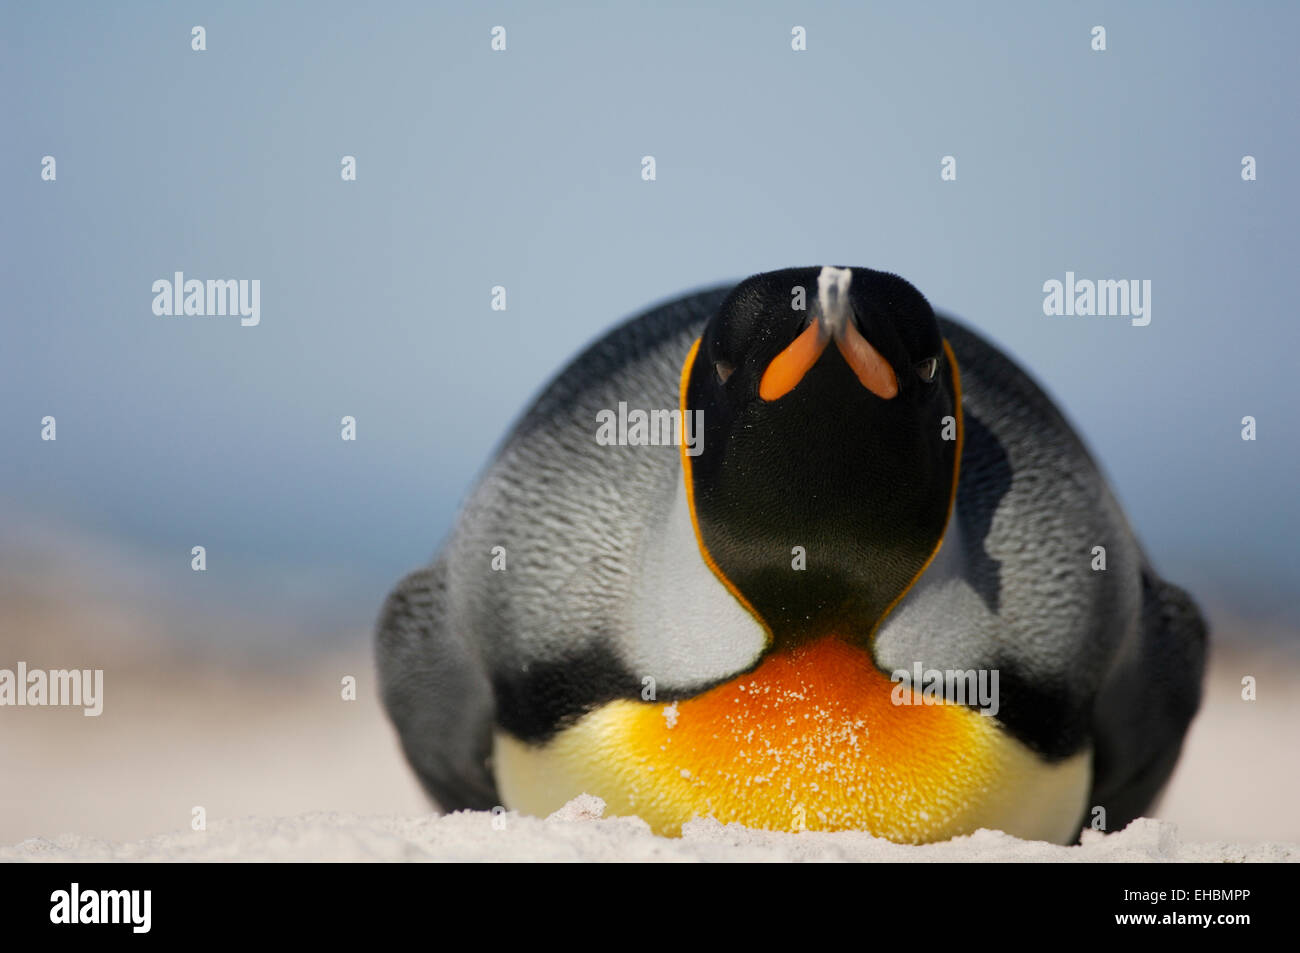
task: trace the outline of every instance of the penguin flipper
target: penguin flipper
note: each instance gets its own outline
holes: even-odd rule
[[[487,810],[500,803],[489,765],[494,705],[489,680],[476,651],[461,636],[449,629],[445,604],[445,570],[441,562],[406,576],[386,599],[377,628],[375,650],[384,704],[399,734],[404,753],[428,793],[447,812],[464,809]]]
[[[1179,587],[1163,580],[1148,568],[1142,571],[1142,609],[1139,647],[1132,661],[1111,677],[1101,690],[1094,716],[1094,781],[1090,804],[1106,808],[1106,830],[1119,831],[1154,805],[1174,769],[1189,725],[1200,705],[1208,639],[1206,624],[1192,598]]]

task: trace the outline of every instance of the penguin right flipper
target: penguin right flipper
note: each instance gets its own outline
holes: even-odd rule
[[[473,647],[449,628],[445,602],[445,569],[442,561],[410,574],[391,592],[381,612],[376,639],[376,659],[384,703],[399,734],[405,755],[424,785],[445,811],[490,809],[501,802],[489,767],[494,709],[489,679]]]
[[[1120,649],[1124,661],[1101,688],[1094,712],[1094,778],[1091,805],[1105,808],[1107,830],[1119,830],[1151,809],[1174,770],[1189,723],[1199,707],[1208,638],[1206,624],[1194,601],[1179,587],[1163,580],[1147,566],[1142,569],[1142,609],[1136,651]]]

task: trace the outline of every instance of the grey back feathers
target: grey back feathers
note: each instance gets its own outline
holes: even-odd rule
[[[704,320],[721,301],[722,292],[689,298],[630,323],[594,344],[546,389],[506,441],[471,497],[443,554],[452,612],[471,631],[491,634],[480,647],[487,667],[508,683],[529,664],[590,664],[604,679],[623,679],[620,694],[637,695],[645,675],[685,689],[732,673],[726,658],[709,661],[698,653],[679,653],[669,640],[648,638],[645,609],[660,601],[685,555],[707,575],[697,551],[670,550],[679,541],[682,513],[671,520],[681,481],[677,446],[602,446],[595,441],[598,413],[624,402],[632,408],[675,409],[682,362]],[[495,545],[506,548],[507,571],[489,573],[487,555]],[[749,616],[726,600],[732,623],[746,625]],[[726,631],[710,635],[715,642],[728,639]],[[680,606],[682,616],[692,615],[690,606]]]

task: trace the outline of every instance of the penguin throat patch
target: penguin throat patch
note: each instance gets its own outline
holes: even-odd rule
[[[1028,837],[1066,842],[1077,833],[1091,775],[1087,755],[1049,767],[990,718],[953,703],[904,707],[894,703],[895,683],[877,669],[867,653],[835,637],[771,655],[754,670],[693,698],[666,704],[619,700],[594,711],[540,749],[498,736],[498,780],[508,805],[543,815],[584,791],[606,799],[608,814],[639,815],[658,833],[676,835],[691,818],[706,817],[774,830],[859,830],[901,842],[931,842],[989,827]]]

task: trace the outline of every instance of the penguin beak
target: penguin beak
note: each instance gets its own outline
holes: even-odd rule
[[[857,329],[844,296],[835,296],[821,313],[798,337],[770,362],[760,382],[759,395],[765,401],[774,401],[794,389],[832,341],[864,387],[882,399],[891,399],[898,394],[897,378],[891,366]]]

